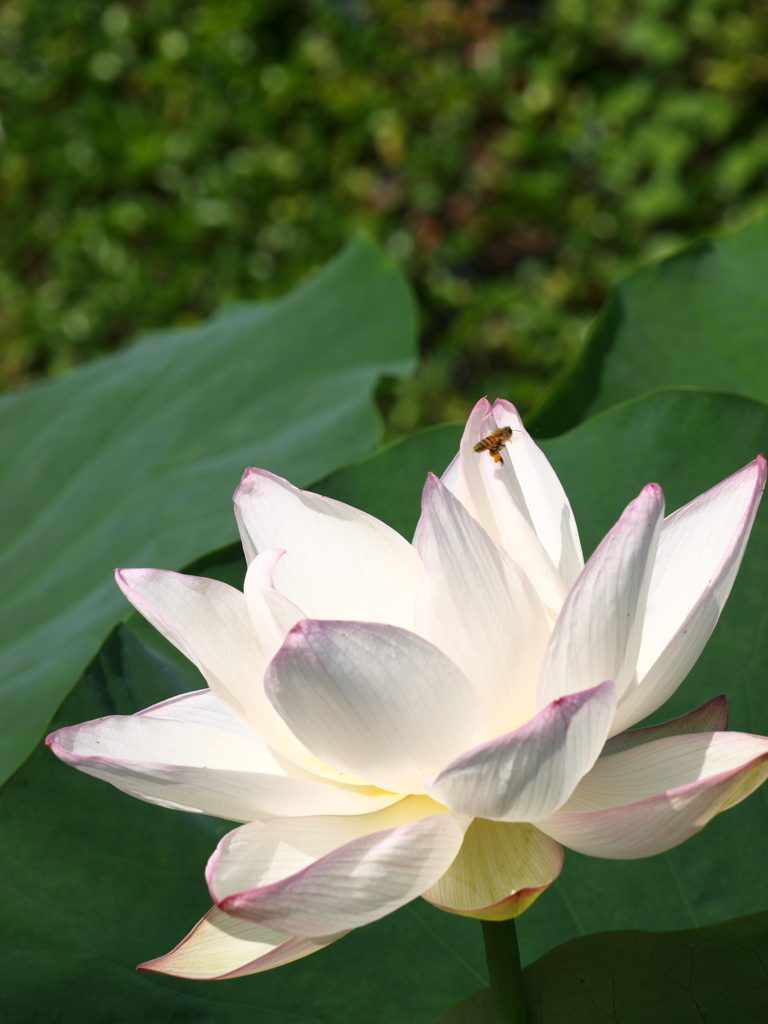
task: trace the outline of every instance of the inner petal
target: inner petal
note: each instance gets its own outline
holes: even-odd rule
[[[315,756],[337,770],[393,792],[424,793],[423,779],[436,773],[459,753],[489,737],[481,700],[459,668],[441,651],[422,638],[399,628],[369,623],[304,620],[291,631],[266,673],[267,695],[292,732]]]

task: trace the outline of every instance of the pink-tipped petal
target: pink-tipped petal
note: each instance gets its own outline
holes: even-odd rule
[[[674,847],[700,830],[717,814],[743,800],[768,777],[768,738],[730,732],[698,734],[668,737],[599,759],[563,808],[546,819],[535,822],[540,829],[564,845],[585,854],[612,859],[630,859],[651,856]]]
[[[168,703],[166,719],[161,705],[135,716],[113,716],[57,730],[45,741],[62,761],[141,799],[167,807],[212,815],[236,821],[249,821],[266,815],[347,814],[357,815],[390,805],[397,797],[371,788],[333,784],[310,773],[271,747],[258,735],[229,722],[224,714],[206,719],[197,693]]]
[[[198,667],[214,694],[255,730],[276,743],[291,739],[288,731],[266,697],[263,688],[263,675],[269,659],[252,627],[243,593],[219,581],[153,569],[123,569],[116,572],[117,582],[126,597],[143,616]]]
[[[371,516],[339,501],[300,490],[281,478],[262,470],[251,469],[246,472],[235,495],[235,510],[248,561],[257,553],[280,547],[286,551],[275,571],[274,586],[310,618],[357,619],[389,623],[413,629],[413,602],[422,569],[420,560],[410,544],[388,526]]]
[[[494,512],[481,475],[480,464],[477,460],[477,453],[472,452],[473,445],[481,439],[481,423],[489,415],[491,407],[487,398],[482,398],[475,404],[466,423],[460,443],[459,451],[443,475],[442,482],[462,503],[496,542],[500,543]]]
[[[599,545],[569,593],[553,631],[542,665],[536,706],[542,707],[566,693],[587,689],[606,679],[614,680],[618,699],[633,683],[648,589],[664,505],[661,487],[649,483],[627,507],[619,520]]]
[[[562,605],[567,589],[537,532],[513,464],[512,449],[522,435],[522,427],[518,417],[513,425],[507,408],[499,408],[508,424],[516,431],[502,453],[502,462],[496,462],[485,452],[474,452],[474,445],[500,426],[487,400],[483,399],[475,407],[470,415],[461,441],[457,466],[451,466],[443,481],[479,523],[493,541],[503,548],[530,579],[549,615],[554,619]]]
[[[501,427],[509,426],[514,430],[513,441],[506,448],[504,460],[508,456],[524,498],[529,517],[541,542],[568,589],[572,586],[585,564],[575,519],[570,504],[560,481],[546,457],[525,429],[516,408],[506,400],[496,399],[492,411],[495,422]]]
[[[252,823],[232,832],[221,842],[209,865],[208,877],[210,890],[218,905],[227,912],[295,936],[318,937],[352,929],[385,916],[416,897],[443,875],[458,852],[470,820],[447,813],[427,798],[411,797],[381,812],[363,817],[298,819]]]
[[[424,899],[443,910],[460,915],[491,921],[507,920],[522,914],[559,874],[563,863],[563,851],[560,845],[530,824],[494,822],[476,818],[469,827],[459,853],[447,871],[438,881],[422,894]]]
[[[464,675],[441,651],[417,635],[395,627],[366,623],[304,620],[293,629],[267,671],[265,686],[270,699],[295,736],[319,759],[344,774],[388,790],[403,792],[423,792],[422,781],[461,751],[489,737],[481,701]]]
[[[549,622],[531,582],[440,481],[430,474],[424,489],[422,518],[417,544],[425,569],[416,604],[416,622],[419,633],[445,652],[464,672],[480,695],[493,733],[506,732],[526,721],[532,713],[539,668],[550,634]]]
[[[615,735],[606,742],[600,756],[607,756],[649,742],[669,736],[697,733],[716,732],[723,732],[727,730],[729,717],[726,696],[720,695],[684,715],[660,724],[627,731]]]
[[[625,729],[649,715],[667,700],[690,671],[714,629],[738,571],[765,484],[767,463],[761,455],[756,460],[671,515],[663,522],[648,597],[644,629],[638,657],[637,684],[626,693],[619,706],[615,729]]]
[[[615,689],[613,683],[605,682],[590,690],[561,698],[539,712],[532,720],[516,730],[459,757],[444,769],[428,788],[430,794],[455,812],[498,821],[518,822],[533,821],[551,814],[567,800],[583,776],[597,760],[608,733],[615,709]]]
[[[343,936],[339,935],[314,940],[296,938],[227,914],[215,905],[176,947],[168,953],[137,966],[143,970],[196,980],[222,980],[260,972],[289,963],[318,951]]]

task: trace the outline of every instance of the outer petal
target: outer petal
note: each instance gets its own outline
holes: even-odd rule
[[[615,710],[615,689],[612,682],[606,682],[590,690],[559,699],[538,713],[532,720],[508,735],[499,738],[455,759],[429,786],[430,794],[456,812],[499,821],[524,822],[546,817],[563,804],[595,762],[605,741]]]
[[[251,740],[256,736],[259,743],[263,743],[263,739],[257,734],[222,701],[210,689],[207,688],[177,695],[150,706],[136,713],[135,717],[156,718],[190,723],[235,733]]]
[[[633,682],[647,593],[663,509],[663,494],[658,484],[648,484],[626,509],[617,523],[601,542],[570,592],[557,621],[542,665],[536,706],[541,707],[567,693],[586,689],[606,679],[614,680],[619,698]]]
[[[459,853],[445,874],[432,886],[422,894],[424,899],[443,910],[483,920],[506,920],[517,916],[527,909],[544,890],[559,875],[563,861],[563,851],[560,845],[530,824],[493,822],[477,818],[470,825]]]
[[[206,689],[174,697],[138,712],[136,716],[150,716],[158,718],[197,722],[204,725],[237,732],[253,741],[255,736],[258,743],[263,745],[263,738],[240,719],[235,717],[230,711],[210,690]],[[328,780],[344,789],[360,789],[360,787],[350,787],[348,779],[316,758],[295,737],[291,736],[277,746],[272,745],[272,755],[278,763],[286,765],[287,774],[316,781]],[[371,787],[362,787],[367,792]],[[364,813],[358,809],[353,813]]]
[[[494,735],[514,728],[531,717],[539,668],[550,634],[549,622],[535,590],[523,572],[489,536],[450,492],[431,473],[424,488],[422,518],[417,543],[426,570],[415,603],[417,630],[452,658],[470,679],[483,702]]]
[[[293,629],[268,669],[265,684],[268,696],[296,736],[320,759],[356,781],[365,780],[390,791],[423,792],[422,781],[461,751],[487,738],[488,733],[481,702],[464,675],[443,653],[422,638],[399,628],[377,624],[304,620]]]
[[[727,730],[729,717],[726,696],[720,695],[691,711],[667,722],[619,733],[607,741],[600,755],[602,758],[664,737],[695,733],[716,732],[723,732]]]
[[[729,732],[668,737],[600,759],[561,811],[536,824],[540,829],[572,849],[590,855],[613,859],[632,859],[657,854],[677,845],[700,830],[711,818],[744,799],[768,777],[768,738]]]
[[[299,959],[325,947],[343,935],[337,935],[323,939],[298,939],[227,914],[215,905],[176,947],[168,953],[139,965],[139,969],[197,980],[220,980],[264,971]]]
[[[287,553],[278,566],[275,575],[275,586],[310,617],[333,619],[351,618],[389,623],[413,629],[413,603],[422,568],[420,560],[410,544],[392,529],[373,517],[341,502],[297,489],[281,478],[262,470],[250,469],[245,474],[235,496],[235,510],[246,554],[250,562],[256,552],[282,547]]]
[[[514,467],[511,452],[517,442],[517,434],[507,445],[502,463],[496,463],[485,454],[473,452],[473,445],[499,426],[485,398],[474,407],[469,418],[460,444],[458,469],[452,464],[445,477],[445,482],[493,540],[502,547],[523,570],[532,582],[549,613],[554,619],[562,605],[567,589],[538,534]],[[505,419],[509,419],[508,411],[503,409]]]
[[[417,896],[443,875],[458,852],[470,820],[446,813],[429,798],[411,797],[381,812],[359,817],[270,820],[249,824],[225,836],[210,861],[207,874],[212,896],[225,911],[294,935],[313,937],[348,930],[381,918]]]
[[[266,815],[361,814],[389,805],[399,797],[368,787],[338,786],[322,780],[273,750],[263,739],[226,715],[222,705],[219,716],[206,711],[205,704],[211,702],[206,693],[176,699],[134,716],[113,716],[58,730],[45,741],[57,756],[72,766],[111,783],[131,795],[166,807],[210,814],[238,821],[249,821]]]
[[[250,621],[243,594],[222,582],[155,569],[125,569],[116,571],[116,578],[121,590],[138,611],[199,668],[214,694],[255,730],[274,742],[281,744],[292,740],[286,727],[274,710],[263,691],[263,676],[268,660],[275,624],[266,622],[262,636],[256,633]]]
[[[665,702],[692,668],[716,624],[738,571],[765,484],[767,462],[761,457],[665,519],[661,531],[657,555],[651,580],[637,670],[638,684],[624,696],[617,714],[617,728],[626,728],[650,714]]]

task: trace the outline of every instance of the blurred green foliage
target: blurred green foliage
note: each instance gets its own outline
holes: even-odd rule
[[[705,230],[746,221],[768,206],[768,126],[762,105],[768,78],[768,2],[760,0],[554,0],[541,4],[492,0],[127,0],[105,4],[96,0],[5,0],[0,9],[0,95],[5,136],[0,151],[0,378],[7,387],[55,372],[127,341],[141,328],[198,320],[227,300],[275,296],[336,252],[354,229],[363,228],[382,241],[415,281],[423,311],[423,365],[415,379],[383,388],[382,399],[392,433],[463,415],[479,393],[504,394],[528,409],[577,347],[609,284],[637,262],[668,251]]]

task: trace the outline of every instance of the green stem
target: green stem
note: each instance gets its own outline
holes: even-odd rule
[[[483,934],[491,989],[494,1018],[494,1024],[527,1024],[528,1017],[523,984],[522,971],[514,919],[498,922],[482,921]]]

